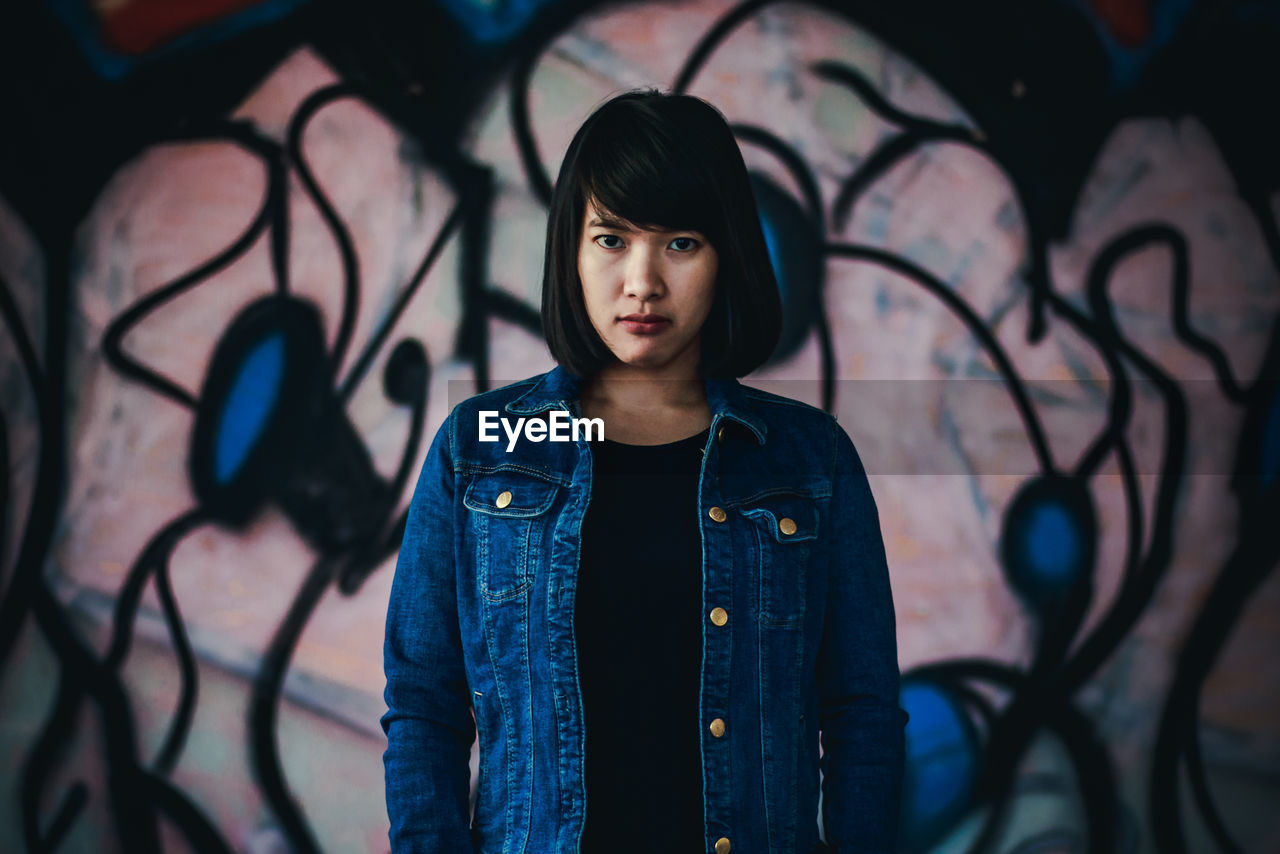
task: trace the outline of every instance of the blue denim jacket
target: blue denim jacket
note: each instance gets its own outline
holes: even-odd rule
[[[728,381],[705,381],[712,421],[697,488],[703,551],[703,646],[700,704],[705,854],[798,854],[825,849],[819,841],[819,769],[826,844],[832,852],[888,852],[894,849],[906,716],[899,706],[894,612],[876,507],[854,445],[832,417],[816,408]],[[393,852],[576,853],[587,809],[583,770],[584,732],[573,623],[581,523],[592,492],[590,442],[506,442],[479,442],[479,411],[495,410],[511,421],[559,409],[578,416],[578,378],[560,369],[470,399],[455,408],[434,439],[413,496],[390,599],[385,644],[386,792]],[[469,752],[477,727],[481,760],[474,822],[469,805]],[[707,727],[716,718],[724,723],[718,736]]]

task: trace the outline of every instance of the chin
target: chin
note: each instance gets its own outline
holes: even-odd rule
[[[649,355],[640,355],[624,358],[619,358],[620,362],[628,367],[644,369],[658,368],[665,364],[667,360]]]
[[[650,369],[662,367],[671,360],[671,354],[649,351],[642,351],[623,354],[615,354],[620,362],[632,368]]]

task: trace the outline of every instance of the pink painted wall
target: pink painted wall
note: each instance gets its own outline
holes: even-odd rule
[[[837,411],[871,471],[892,573],[902,667],[978,655],[1026,667],[1035,624],[1002,575],[997,549],[1004,509],[1037,466],[1022,424],[988,357],[952,312],[912,281],[869,264],[830,257],[822,299],[836,357]],[[185,470],[192,414],[113,371],[100,353],[104,330],[133,303],[223,249],[252,219],[266,184],[258,161],[228,144],[155,145],[117,171],[79,230],[75,268],[69,486],[46,573],[100,654],[123,578],[155,532],[196,502]],[[873,245],[919,264],[964,298],[1002,344],[1030,391],[1056,461],[1069,469],[1106,425],[1109,378],[1102,356],[1088,339],[1054,318],[1043,341],[1028,344],[1027,233],[1015,190],[999,166],[971,147],[938,142],[904,159],[870,190],[847,227],[827,240]],[[1169,571],[1141,619],[1079,699],[1113,758],[1130,822],[1142,823],[1154,729],[1182,642],[1232,544],[1239,510],[1226,478],[1244,414],[1217,390],[1211,365],[1172,333],[1171,256],[1153,248],[1124,261],[1109,284],[1116,318],[1124,335],[1188,394],[1190,442]],[[1103,244],[1137,223],[1157,219],[1179,228],[1190,244],[1190,323],[1225,352],[1235,378],[1257,374],[1280,303],[1280,278],[1212,140],[1194,117],[1123,121],[1100,152],[1066,239],[1049,254],[1053,285],[1066,301],[1086,312],[1085,273]],[[252,779],[245,746],[248,680],[315,556],[281,513],[267,510],[242,533],[207,526],[184,539],[171,558],[173,586],[199,660],[201,685],[195,726],[173,779],[203,806],[238,851],[285,850]],[[973,126],[943,86],[869,34],[816,10],[782,4],[759,13],[727,40],[690,87],[735,121],[768,127],[804,157],[829,205],[844,179],[891,131],[849,91],[813,76],[810,63],[832,58],[862,70],[898,108],[946,123]],[[296,798],[328,851],[385,851],[387,821],[382,796],[381,643],[394,560],[388,560],[352,598],[330,590],[309,622],[293,657],[279,725],[279,752]],[[304,155],[355,239],[362,286],[350,362],[390,307],[457,201],[442,176],[422,165],[399,130],[366,105],[352,99],[326,107],[306,131]],[[720,0],[631,7],[591,15],[556,40],[535,67],[530,106],[539,151],[552,176],[573,130],[602,99],[635,85],[667,86],[695,42],[728,6]],[[1211,781],[1248,850],[1280,850],[1280,826],[1255,807],[1274,797],[1280,760],[1278,625],[1280,578],[1272,577],[1249,602],[1203,695],[1202,734]],[[245,258],[149,317],[123,341],[126,352],[188,389],[199,389],[213,348],[240,307],[271,289],[265,238]],[[489,272],[493,285],[532,306],[538,305],[545,211],[527,188],[508,120],[510,91],[499,87],[468,134],[467,149],[496,176]],[[54,698],[56,671],[46,643],[29,624],[0,689],[0,850],[18,850],[18,769]],[[432,361],[427,437],[447,414],[451,382],[474,383],[470,366],[451,357],[460,317],[457,241],[452,239],[392,335],[419,339]],[[145,756],[157,748],[176,702],[177,672],[153,590],[147,591],[125,677]],[[341,276],[335,244],[295,179],[290,199],[291,288],[319,306],[332,336],[341,307]],[[1045,736],[1022,769],[1063,781],[1059,789],[1020,792],[1003,849],[1043,828],[1079,823],[1078,787],[1055,740]],[[305,48],[286,58],[234,113],[277,138],[304,97],[337,77]],[[1117,596],[1127,542],[1125,497],[1114,458],[1089,483],[1102,528],[1090,629]],[[34,471],[31,408],[11,342],[0,336],[0,366],[15,487],[9,530],[19,530]],[[371,379],[346,408],[382,474],[390,476],[410,423]],[[30,329],[40,329],[43,263],[15,212],[0,203],[0,271],[24,298]],[[1149,386],[1137,385],[1129,437],[1137,461],[1148,523],[1166,435],[1164,410]],[[494,319],[490,363],[498,380],[523,378],[553,364],[540,338]],[[748,380],[818,403],[819,346],[813,335],[795,357]],[[94,718],[86,712],[61,778],[103,786]],[[110,817],[97,796],[64,850],[94,850]],[[793,190],[795,184],[770,153],[744,145],[748,165]],[[974,814],[934,850],[961,851],[982,816]],[[1129,850],[1151,850],[1143,832]],[[368,376],[380,377],[387,346]]]

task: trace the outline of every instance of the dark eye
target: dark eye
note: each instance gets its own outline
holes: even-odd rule
[[[677,251],[684,252],[691,251],[698,246],[695,239],[687,237],[679,237],[671,240],[670,247]]]
[[[622,244],[621,239],[616,235],[610,234],[603,234],[595,237],[594,240],[597,244],[607,249],[614,249],[621,248]]]

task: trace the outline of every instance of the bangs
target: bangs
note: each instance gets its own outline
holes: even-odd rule
[[[698,146],[670,124],[655,129],[654,122],[638,121],[639,116],[619,111],[593,125],[583,140],[577,163],[577,184],[582,190],[581,203],[584,207],[594,201],[596,208],[646,229],[696,230],[705,235],[715,244],[721,243],[719,193]]]

